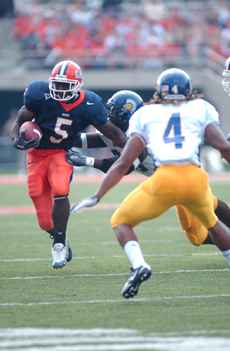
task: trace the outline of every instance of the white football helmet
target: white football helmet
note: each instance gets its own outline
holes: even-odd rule
[[[230,57],[226,59],[225,64],[225,68],[222,73],[222,77],[223,77],[222,81],[222,85],[225,92],[229,94],[230,94]]]
[[[79,65],[74,62],[70,60],[66,60],[60,62],[56,64],[51,73],[49,80],[49,88],[51,97],[55,100],[60,101],[67,101],[78,95],[78,93],[83,84],[83,81],[81,73],[81,69]]]

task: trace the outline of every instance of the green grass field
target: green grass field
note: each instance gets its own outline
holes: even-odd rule
[[[80,329],[89,330],[93,329],[110,330],[113,334],[118,328],[122,334],[127,330],[124,338],[118,336],[119,344],[111,340],[107,346],[102,346],[98,340],[79,345],[74,341],[67,347],[58,341],[59,348],[51,348],[47,340],[42,345],[38,342],[30,349],[28,344],[26,350],[137,350],[194,350],[188,347],[181,348],[172,343],[166,345],[154,343],[154,337],[185,336],[192,336],[193,343],[199,336],[205,337],[205,343],[210,346],[206,350],[230,350],[230,277],[226,262],[213,246],[194,247],[189,243],[180,229],[173,209],[158,219],[141,225],[137,229],[142,247],[147,261],[152,267],[154,273],[152,279],[143,284],[137,297],[127,301],[121,297],[120,290],[127,277],[129,270],[129,262],[115,240],[109,221],[112,210],[95,209],[83,211],[72,216],[69,223],[69,236],[75,259],[62,270],[56,271],[51,268],[50,238],[38,228],[34,214],[13,214],[1,215],[0,246],[0,350],[25,350],[20,344],[11,344],[12,338],[4,333],[6,328],[55,328],[76,330]],[[24,185],[0,185],[0,207],[32,206]],[[103,204],[118,203],[136,184],[122,183],[104,198]],[[71,201],[76,201],[93,193],[97,184],[79,184],[72,186]],[[230,203],[230,188],[228,183],[213,184],[214,193]],[[225,337],[226,348],[213,348],[215,337]],[[129,339],[129,332],[140,337]],[[134,348],[140,340],[140,348]]]

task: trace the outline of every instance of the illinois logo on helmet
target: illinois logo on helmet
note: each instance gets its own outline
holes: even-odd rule
[[[80,66],[74,62],[70,60],[66,60],[60,62],[56,64],[52,70],[51,74],[49,78],[49,88],[51,97],[55,100],[60,101],[66,101],[70,100],[76,96],[77,96],[79,91],[83,85],[83,81]]]

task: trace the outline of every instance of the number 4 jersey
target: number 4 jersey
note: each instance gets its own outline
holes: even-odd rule
[[[200,145],[203,143],[205,130],[206,126],[211,123],[219,123],[219,117],[215,108],[209,103],[201,98],[188,101],[177,104],[153,104],[147,105],[137,110],[131,117],[129,126],[128,135],[135,133],[140,135],[151,150],[156,160],[156,165],[175,163],[191,163],[200,165],[199,154]]]
[[[88,90],[79,92],[79,97],[75,100],[71,102],[59,102],[52,99],[49,93],[48,82],[44,81],[33,81],[26,90],[24,96],[24,103],[27,109],[33,112],[35,120],[41,128],[43,136],[40,143],[39,148],[46,149],[67,149],[73,146],[76,135],[90,125],[96,126],[105,124],[107,121],[107,116],[105,108],[101,98],[93,92]]]

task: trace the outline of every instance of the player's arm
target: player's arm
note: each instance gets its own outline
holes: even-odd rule
[[[206,143],[218,150],[219,150],[222,156],[226,161],[230,163],[230,144],[226,138],[223,132],[217,123],[211,123],[206,126],[204,137],[205,135],[205,143]]]
[[[104,178],[95,196],[98,202],[112,187],[119,183],[119,182],[128,171],[132,165],[134,161],[143,151],[145,147],[144,141],[141,137],[136,134],[134,134],[128,141],[121,154],[119,158],[113,165],[108,172]]]
[[[134,161],[143,151],[145,147],[145,143],[141,136],[134,134],[128,141],[122,152],[121,156],[119,158],[112,166],[104,178],[96,194],[88,198],[84,199],[78,203],[71,207],[71,213],[77,212],[81,209],[87,207],[91,207],[95,206],[106,193],[117,184],[128,171],[129,167],[131,167]]]
[[[16,138],[18,135],[19,129],[22,124],[27,121],[31,121],[33,118],[33,113],[27,109],[25,105],[23,105],[18,111],[16,115],[16,119],[14,124],[12,128],[11,135],[12,139]]]
[[[108,143],[105,137],[101,134],[97,132],[92,132],[88,133],[79,133],[76,137],[73,144],[74,147],[85,149],[92,148],[108,147]]]
[[[86,166],[88,167],[92,167],[106,173],[119,157],[120,154],[117,153],[113,156],[109,158],[99,159],[92,157],[84,155],[79,149],[71,148],[73,149],[68,150],[67,155],[66,157],[68,162],[72,165],[78,167]],[[127,173],[127,174],[131,173],[135,168],[133,164],[129,169]]]
[[[108,120],[105,124],[101,125],[94,124],[94,125],[96,128],[98,130],[109,139],[112,141],[114,146],[116,146],[123,147],[125,144],[127,139],[125,134],[121,131],[121,129],[116,126],[111,122]]]
[[[12,140],[15,147],[21,150],[24,150],[32,147],[37,143],[33,141],[26,141],[23,137],[23,135],[19,135],[19,131],[20,127],[24,122],[28,121],[32,121],[33,117],[34,117],[33,112],[29,111],[26,107],[24,104],[18,111],[16,116],[16,120],[12,128],[11,135]]]

